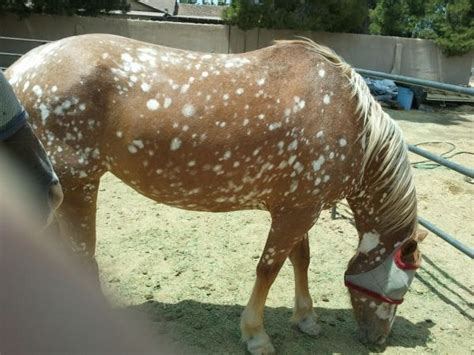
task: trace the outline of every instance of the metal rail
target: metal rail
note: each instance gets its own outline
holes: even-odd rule
[[[471,178],[474,178],[474,169],[467,168],[460,164],[453,162],[413,145],[408,145],[409,150],[414,153],[424,157],[448,168]],[[436,235],[441,238],[460,251],[472,259],[474,258],[474,250],[459,241],[424,218],[419,216],[417,222],[426,228]]]
[[[416,86],[427,87],[441,90],[446,91],[454,92],[469,95],[474,95],[474,88],[463,87],[461,86],[443,83],[427,80],[415,78],[399,75],[391,74],[369,70],[363,69],[356,69],[357,72],[363,76],[380,78],[385,79],[389,79],[398,82],[402,83]]]
[[[45,40],[33,39],[14,37],[4,36],[0,36],[0,41],[10,41],[17,42],[30,43],[32,44],[31,49],[35,47],[34,43],[36,46],[44,44],[51,42],[52,41]],[[13,57],[14,58],[19,58],[25,54],[6,52],[0,52],[0,57],[9,58]],[[0,66],[0,71],[4,71],[8,68],[7,67],[2,66],[7,64],[6,63],[2,62],[3,65]],[[7,60],[10,61],[10,59]]]
[[[19,57],[23,56],[23,54],[15,53],[4,52],[0,52],[0,56],[8,56]]]
[[[442,157],[420,148],[414,145],[408,145],[409,151],[424,157],[446,167],[459,173],[474,179],[474,169],[469,168],[457,163],[451,161]]]
[[[418,215],[418,223],[457,249],[464,254],[468,256],[472,259],[474,258],[474,249],[471,248],[459,241],[449,234],[442,230],[438,227],[426,219]],[[338,206],[334,205],[331,211],[331,218],[336,220],[337,216],[337,207]]]
[[[468,256],[472,259],[474,258],[474,250],[460,242],[427,220],[419,216],[418,219],[419,224],[420,224],[441,238]]]
[[[0,40],[5,40],[20,41],[27,42],[44,43],[48,43],[52,41],[46,40],[32,39],[15,37],[1,36],[0,35]]]

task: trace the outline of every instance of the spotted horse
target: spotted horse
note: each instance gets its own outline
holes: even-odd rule
[[[397,306],[407,291],[420,260],[417,244],[423,236],[417,229],[416,192],[401,130],[372,97],[362,77],[331,50],[306,39],[280,41],[269,47],[244,54],[209,54],[169,48],[111,35],[95,34],[68,38],[34,49],[9,68],[6,74],[33,119],[34,128],[43,141],[62,182],[65,196],[57,217],[62,231],[73,240],[76,247],[93,266],[96,241],[96,204],[100,177],[108,171],[140,193],[158,202],[187,210],[217,212],[256,209],[269,211],[272,221],[266,243],[257,266],[255,285],[241,318],[242,336],[251,354],[273,353],[274,349],[263,325],[264,305],[270,288],[285,260],[290,259],[295,273],[295,305],[292,319],[303,332],[316,336],[320,331],[309,290],[307,272],[310,259],[308,232],[324,208],[346,197],[353,211],[360,240],[357,252],[350,261],[345,276],[354,312],[364,341],[382,344],[390,332]]]

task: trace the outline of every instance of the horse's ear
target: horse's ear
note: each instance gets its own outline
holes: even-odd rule
[[[414,234],[411,238],[405,241],[401,248],[401,260],[406,263],[419,265],[421,261],[421,254],[418,248],[418,244],[424,240],[429,233],[425,230],[419,230],[417,229]]]
[[[420,243],[427,237],[428,233],[426,230],[423,230],[417,229],[415,233],[415,235],[413,239],[418,243]]]
[[[414,238],[413,239],[409,239],[402,245],[401,249],[401,253],[402,257],[409,257],[411,256],[416,252],[418,243],[417,242]]]

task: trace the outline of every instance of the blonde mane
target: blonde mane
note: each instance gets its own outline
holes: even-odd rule
[[[381,218],[380,223],[384,228],[383,232],[389,233],[411,224],[416,220],[417,208],[415,188],[408,157],[408,150],[403,138],[401,129],[382,109],[380,105],[373,97],[363,78],[346,62],[328,47],[320,45],[309,39],[303,38],[298,40],[276,41],[277,44],[301,45],[322,57],[333,66],[339,69],[348,80],[352,97],[357,97],[357,106],[356,111],[364,122],[364,128],[360,135],[365,151],[362,167],[363,172],[377,158],[383,157],[383,161],[378,161],[377,165],[381,168],[371,176],[371,182],[376,190],[387,188],[387,196],[381,204]]]

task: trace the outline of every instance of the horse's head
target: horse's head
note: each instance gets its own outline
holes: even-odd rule
[[[409,238],[399,245],[395,244],[394,250],[382,261],[377,266],[359,273],[351,274],[346,272],[345,279],[346,286],[348,287],[354,312],[360,331],[360,340],[364,343],[382,345],[388,337],[394,321],[397,308],[403,301],[403,297],[407,292],[421,261],[421,254],[417,245],[427,236],[426,231],[416,230]],[[352,262],[357,263],[357,257]]]
[[[0,72],[0,151],[2,160],[1,183],[3,189],[13,188],[20,185],[20,189],[28,190],[28,200],[34,202],[35,214],[41,218],[43,225],[51,222],[54,211],[58,208],[62,201],[63,197],[61,186],[43,146],[34,134],[32,128],[26,120],[27,114],[21,106],[4,76]]]

